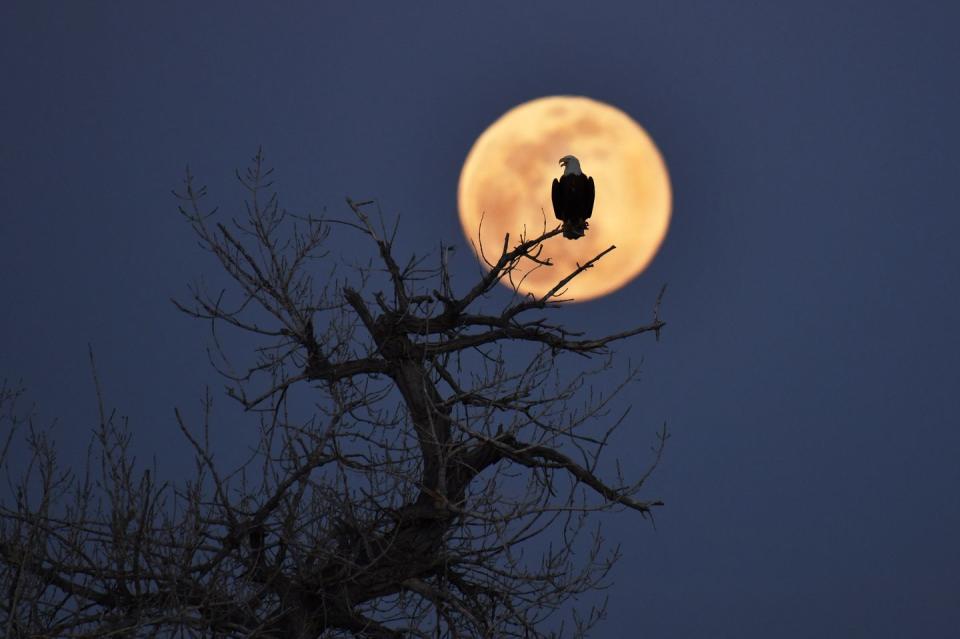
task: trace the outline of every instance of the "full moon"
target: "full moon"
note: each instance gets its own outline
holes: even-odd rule
[[[558,160],[565,155],[577,156],[584,174],[594,177],[596,192],[595,203],[586,236],[574,241],[558,235],[546,241],[539,259],[549,258],[553,266],[540,266],[524,259],[513,279],[522,293],[543,294],[584,263],[612,245],[618,247],[568,284],[562,299],[583,301],[609,294],[637,277],[653,259],[667,232],[671,211],[671,188],[665,163],[649,135],[629,116],[613,106],[584,97],[554,95],[527,102],[509,110],[480,135],[469,152],[460,175],[458,194],[459,213],[463,231],[479,257],[481,243],[487,262],[498,260],[506,233],[510,233],[510,249],[517,244],[522,233],[530,239],[559,225],[551,205],[551,181],[563,174]]]

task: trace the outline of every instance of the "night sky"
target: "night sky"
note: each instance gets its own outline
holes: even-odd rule
[[[960,630],[960,442],[958,244],[960,10],[951,2],[335,3],[304,4],[7,2],[0,4],[1,91],[0,378],[22,379],[60,445],[64,464],[82,461],[97,412],[86,347],[94,348],[107,402],[129,417],[140,459],[155,457],[166,478],[189,472],[192,463],[173,419],[174,405],[197,417],[204,384],[216,392],[223,460],[255,424],[237,417],[207,361],[208,326],[180,315],[169,301],[202,274],[216,282],[218,266],[197,246],[171,195],[188,163],[226,212],[241,212],[242,194],[233,177],[261,144],[276,173],[282,203],[294,211],[347,216],[344,197],[378,200],[386,216],[401,216],[399,251],[435,252],[441,243],[456,243],[454,285],[464,291],[478,272],[456,218],[456,180],[475,137],[506,110],[529,99],[556,94],[584,95],[610,103],[637,119],[657,142],[670,170],[674,196],[673,224],[659,255],[640,278],[609,297],[572,307],[562,315],[571,327],[611,333],[648,320],[657,290],[668,282],[661,343],[644,336],[617,347],[622,360],[643,361],[643,382],[630,390],[634,410],[616,442],[628,465],[639,473],[658,426],[666,420],[673,437],[645,496],[665,500],[654,529],[631,511],[603,518],[605,536],[624,550],[598,637],[955,637]],[[343,234],[342,251],[367,250]]]

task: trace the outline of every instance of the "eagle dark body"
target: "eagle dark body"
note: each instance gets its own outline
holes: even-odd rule
[[[567,173],[558,179],[554,179],[552,185],[552,201],[556,217],[562,221],[563,234],[566,239],[578,239],[584,235],[588,225],[586,220],[591,218],[595,195],[594,178],[578,173]]]

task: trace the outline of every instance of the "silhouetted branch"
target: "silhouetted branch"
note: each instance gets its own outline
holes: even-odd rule
[[[0,386],[0,422],[10,424],[0,459],[12,482],[11,498],[0,502],[0,627],[5,636],[62,637],[120,636],[367,637],[547,637],[557,630],[544,619],[579,594],[601,587],[618,556],[589,525],[591,513],[625,507],[646,516],[662,501],[642,498],[643,484],[662,457],[667,431],[658,432],[649,465],[629,480],[607,456],[614,432],[628,417],[613,401],[638,373],[629,367],[618,383],[592,387],[590,380],[613,369],[611,344],[662,330],[660,290],[650,320],[610,335],[590,336],[555,319],[568,284],[615,249],[610,247],[566,274],[541,296],[515,294],[504,309],[489,311],[498,285],[516,285],[524,266],[549,267],[542,244],[562,232],[558,228],[504,242],[491,267],[457,297],[443,244],[439,255],[398,260],[393,252],[397,230],[368,213],[372,202],[347,199],[347,220],[289,214],[270,190],[273,178],[259,151],[249,168],[236,176],[247,195],[246,208],[232,218],[205,206],[206,191],[188,171],[177,202],[202,247],[214,257],[230,283],[211,291],[200,282],[175,307],[211,324],[211,362],[228,383],[227,393],[260,421],[227,424],[234,439],[257,438],[246,459],[226,467],[209,434],[217,427],[210,394],[204,395],[202,420],[175,408],[173,423],[193,454],[191,476],[166,484],[132,457],[127,424],[107,409],[91,352],[99,415],[88,466],[78,473],[59,468],[54,447],[42,430],[13,410],[21,391]],[[332,258],[327,246],[332,229],[372,241],[369,261]],[[579,637],[603,616],[602,606],[590,609],[559,633]],[[248,353],[227,352],[219,332],[230,328],[248,337]]]

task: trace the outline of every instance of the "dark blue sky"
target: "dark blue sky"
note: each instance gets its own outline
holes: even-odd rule
[[[611,296],[567,311],[568,324],[607,333],[647,319],[657,289],[668,281],[663,341],[637,340],[622,347],[623,357],[644,358],[644,382],[633,391],[634,419],[621,433],[621,449],[645,451],[662,420],[674,433],[649,495],[665,499],[656,532],[628,512],[606,520],[606,537],[624,544],[601,637],[951,637],[960,629],[960,489],[958,240],[960,11],[950,2],[705,2],[348,4],[263,5],[4,2],[0,8],[2,213],[0,220],[0,377],[23,378],[70,459],[82,457],[96,413],[85,349],[93,343],[109,401],[130,418],[141,458],[155,454],[166,473],[189,467],[172,419],[173,405],[195,409],[204,384],[222,386],[205,361],[206,327],[179,315],[168,301],[198,275],[217,272],[177,214],[171,195],[188,163],[229,211],[241,202],[231,174],[263,143],[287,207],[343,213],[343,196],[379,198],[385,212],[405,220],[401,248],[429,252],[445,241],[461,244],[454,263],[462,287],[476,271],[456,221],[456,183],[464,157],[476,136],[505,110],[544,94],[578,94],[609,102],[637,118],[656,140],[671,172],[675,198],[673,224],[660,254],[643,277]],[[226,440],[245,424],[233,420],[220,426]]]

